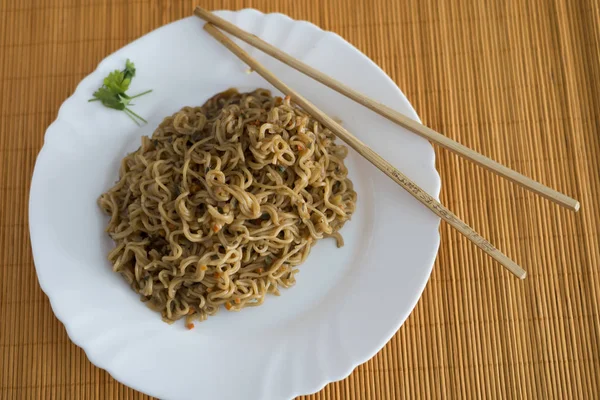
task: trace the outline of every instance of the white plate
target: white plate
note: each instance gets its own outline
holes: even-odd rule
[[[332,239],[319,242],[300,271],[295,288],[282,291],[281,297],[269,296],[263,306],[232,313],[223,310],[188,332],[180,322],[170,326],[161,321],[160,316],[146,307],[120,276],[112,272],[106,256],[113,244],[104,232],[107,220],[96,205],[96,198],[117,179],[119,160],[139,146],[141,135],[151,135],[155,126],[166,116],[186,105],[200,105],[213,94],[233,86],[243,90],[270,86],[202,30],[203,22],[192,16],[153,31],[106,58],[90,76],[86,77],[62,106],[55,122],[47,129],[44,147],[37,158],[30,196],[30,230],[35,263],[41,287],[48,294],[55,314],[64,324],[72,341],[83,348],[91,361],[128,386],[163,399],[283,399],[320,390],[326,383],[346,377],[356,366],[372,357],[394,334],[413,309],[429,277],[439,243],[438,219],[353,151],[347,163],[358,194],[357,212],[342,231],[347,245],[337,250]],[[364,55],[337,35],[280,14],[265,15],[252,9],[218,14],[320,70],[411,117],[418,118],[411,105],[389,77]],[[406,131],[254,49],[248,51],[330,115],[340,118],[348,129],[399,168],[431,194],[438,197],[441,182],[434,166],[434,153],[428,142]],[[155,91],[139,99],[134,109],[150,123],[139,128],[124,114],[87,101],[109,71],[122,68],[127,57],[134,61],[138,70],[131,87],[132,94],[151,88]]]

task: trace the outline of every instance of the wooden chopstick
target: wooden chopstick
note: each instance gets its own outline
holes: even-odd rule
[[[527,177],[461,144],[374,100],[300,61],[270,44],[226,21],[212,13],[200,7],[196,7],[194,11],[195,15],[244,41],[293,68],[305,74],[336,91],[357,102],[395,123],[503,177],[562,206],[574,211],[579,211],[580,205],[578,201]]]
[[[204,29],[266,80],[283,93],[291,97],[293,101],[301,107],[318,121],[328,128],[341,139],[402,187],[433,212],[465,236],[485,252],[518,277],[524,279],[526,275],[526,271],[502,253],[444,206],[417,185],[374,151],[327,115],[280,80],[271,72],[237,45],[211,24],[206,23]]]

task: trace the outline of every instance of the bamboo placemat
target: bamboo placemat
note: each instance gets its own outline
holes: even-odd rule
[[[600,235],[600,3],[595,0],[482,0],[326,1],[322,0],[186,1],[60,0],[0,1],[0,399],[136,399],[148,397],[122,385],[89,362],[82,351],[70,342],[38,284],[32,260],[27,221],[28,190],[36,156],[42,145],[44,130],[55,119],[59,106],[102,58],[134,39],[166,23],[189,15],[197,2],[209,9],[254,7],[266,12],[279,11],[338,33],[371,57],[398,83],[427,125],[529,176],[581,200],[582,210],[576,215],[519,189],[443,150],[435,149],[442,180],[441,201],[528,270],[528,278],[522,282],[510,276],[448,226],[441,224],[441,246],[432,277],[422,297],[409,319],[381,352],[342,381],[328,386],[310,399],[526,398],[598,398],[600,391]]]

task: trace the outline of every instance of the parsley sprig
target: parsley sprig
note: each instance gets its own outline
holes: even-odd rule
[[[132,79],[135,75],[136,71],[134,63],[127,59],[124,71],[116,70],[112,72],[104,79],[103,84],[93,95],[94,97],[88,102],[99,101],[106,107],[122,111],[124,111],[136,124],[140,125],[140,121],[147,122],[146,120],[130,109],[130,106],[133,106],[132,100],[153,91],[151,89],[133,96],[130,96],[125,93],[128,89]]]

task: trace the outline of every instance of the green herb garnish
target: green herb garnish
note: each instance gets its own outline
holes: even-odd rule
[[[133,62],[127,59],[124,71],[116,70],[112,72],[104,79],[103,84],[93,95],[94,97],[88,102],[99,101],[106,107],[122,111],[124,111],[136,124],[140,125],[139,121],[147,122],[146,120],[131,110],[130,106],[135,105],[130,102],[136,98],[151,92],[152,90],[146,91],[133,96],[130,96],[125,93],[128,89],[132,79],[135,76],[136,70]]]

